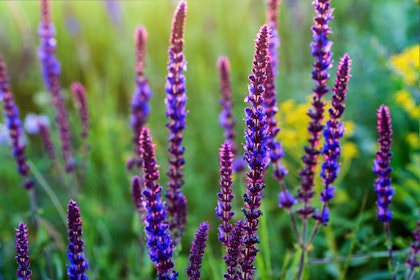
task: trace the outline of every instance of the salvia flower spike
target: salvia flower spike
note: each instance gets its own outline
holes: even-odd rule
[[[378,198],[376,203],[378,207],[377,217],[382,222],[390,222],[392,219],[392,212],[388,209],[391,203],[394,190],[391,186],[391,176],[390,176],[392,169],[390,165],[392,154],[390,149],[392,141],[391,137],[392,135],[392,125],[389,107],[381,105],[377,112],[377,130],[379,134],[378,142],[379,144],[379,149],[376,154],[376,158],[374,161],[373,170],[377,177],[375,181],[374,188]]]
[[[226,253],[224,257],[225,262],[227,267],[227,273],[223,275],[226,280],[234,280],[241,279],[240,270],[238,266],[239,264],[239,260],[241,256],[242,246],[241,248],[243,233],[243,228],[244,222],[240,219],[235,225],[232,230],[231,236],[229,240],[229,243],[226,249]]]
[[[190,263],[186,270],[190,280],[199,280],[201,275],[200,269],[201,269],[203,254],[204,256],[204,251],[206,246],[206,242],[208,237],[209,224],[207,222],[203,222],[198,228],[193,242],[190,251],[189,259]]]
[[[329,220],[327,204],[334,196],[335,188],[333,184],[338,175],[340,167],[339,158],[341,151],[340,143],[339,142],[344,134],[343,122],[340,121],[345,109],[345,102],[350,76],[350,71],[351,61],[349,55],[345,54],[341,59],[338,66],[336,80],[332,97],[332,107],[329,111],[330,118],[327,122],[323,133],[325,141],[322,152],[325,161],[323,162],[320,176],[321,176],[323,182],[324,188],[321,194],[322,209],[316,211],[314,218],[320,223],[326,226]]]
[[[276,77],[278,73],[277,69],[278,63],[278,53],[277,51],[280,46],[280,38],[277,30],[278,26],[278,22],[279,10],[280,0],[267,0],[267,10],[266,14],[267,22],[271,29],[271,34],[269,46],[270,58],[270,63],[272,71],[273,76]]]
[[[220,149],[220,191],[218,194],[218,204],[216,208],[216,216],[222,223],[219,227],[218,239],[221,244],[226,246],[228,245],[230,233],[232,229],[232,226],[230,222],[234,214],[232,210],[232,203],[234,196],[232,192],[232,164],[233,160],[232,145],[227,140]]]
[[[83,85],[79,82],[75,82],[71,84],[71,89],[75,98],[75,100],[76,106],[79,111],[79,114],[82,126],[81,136],[83,143],[84,148],[83,148],[85,156],[88,151],[89,147],[87,142],[90,124],[89,121],[89,117],[88,106],[87,102],[86,91]]]
[[[183,40],[185,22],[187,9],[187,5],[185,1],[181,1],[176,9],[173,20],[170,40],[168,73],[165,86],[166,94],[165,102],[167,110],[166,115],[169,120],[166,125],[168,127],[170,135],[168,139],[169,143],[168,151],[170,156],[169,160],[170,166],[169,170],[167,174],[169,178],[168,187],[165,196],[167,200],[168,219],[173,238],[174,245],[178,244],[180,238],[184,230],[186,222],[187,202],[185,197],[180,188],[184,185],[184,175],[182,171],[185,162],[184,155],[185,148],[183,145],[183,131],[185,130],[187,113],[186,106],[187,97],[186,92],[185,77],[183,73],[186,69],[186,63],[183,52],[184,38]]]
[[[60,83],[60,64],[55,55],[56,46],[55,29],[50,18],[50,13],[49,0],[41,0],[41,20],[38,31],[38,34],[40,38],[40,46],[38,52],[38,56],[41,63],[41,68],[45,86],[50,93],[52,98],[53,106],[55,109],[56,121],[58,126],[61,145],[61,149],[66,168],[66,172],[73,172],[75,164],[72,153],[71,139],[69,122]]]
[[[158,278],[164,280],[177,279],[177,272],[173,270],[174,265],[172,261],[172,243],[169,231],[169,227],[166,218],[166,208],[161,196],[162,188],[158,183],[159,175],[158,166],[156,162],[154,147],[150,134],[150,132],[147,128],[143,128],[141,133],[140,140],[141,153],[143,165],[144,179],[144,189],[142,194],[147,212],[145,219],[145,230],[147,237],[147,246],[149,249],[149,255],[157,270]]]
[[[11,144],[13,151],[13,155],[15,159],[17,166],[19,174],[23,177],[24,181],[23,187],[28,190],[32,189],[34,186],[34,181],[30,177],[30,169],[27,163],[25,151],[25,146],[23,142],[23,133],[22,124],[21,120],[19,116],[19,111],[14,101],[13,95],[10,89],[8,75],[6,70],[6,66],[4,62],[2,57],[0,57],[0,95],[3,99],[4,114],[6,122],[6,126],[8,129],[10,136]]]
[[[144,187],[144,183],[143,179],[138,176],[134,176],[132,179],[131,184],[131,192],[134,205],[141,218],[143,221],[146,216],[146,210],[143,204],[142,191]]]
[[[68,259],[70,263],[67,268],[67,272],[69,279],[74,280],[87,280],[88,278],[85,273],[88,268],[88,263],[84,255],[84,242],[82,238],[82,222],[80,214],[80,209],[76,201],[70,200],[68,204],[68,213],[67,217],[68,221],[68,239],[69,243],[67,252],[68,254]]]
[[[268,127],[263,97],[265,88],[266,76],[266,71],[269,59],[268,44],[270,30],[268,26],[264,24],[259,31],[255,44],[255,52],[252,70],[253,74],[249,76],[249,93],[245,100],[251,106],[245,109],[245,123],[246,127],[245,134],[245,151],[244,158],[248,164],[246,191],[243,197],[245,204],[243,211],[245,216],[244,235],[243,243],[242,275],[243,279],[252,279],[255,272],[254,260],[259,250],[255,246],[258,241],[258,236],[256,233],[258,229],[258,218],[263,214],[259,208],[261,204],[262,192],[265,187],[264,178],[264,173],[269,161],[267,141],[268,141]]]
[[[332,67],[332,55],[331,50],[332,42],[328,41],[328,36],[331,31],[328,23],[332,18],[332,11],[329,0],[315,0],[313,4],[316,14],[312,28],[313,34],[313,42],[311,43],[312,51],[312,55],[316,60],[313,64],[312,78],[316,84],[313,90],[313,97],[312,106],[314,107],[309,109],[308,114],[310,118],[308,129],[310,135],[308,140],[309,146],[305,146],[305,154],[302,159],[304,165],[299,174],[302,181],[301,186],[298,192],[298,199],[304,203],[303,207],[297,211],[303,219],[310,218],[315,209],[309,204],[314,196],[314,190],[313,192],[315,171],[318,155],[321,153],[318,147],[323,127],[321,123],[324,116],[324,110],[325,104],[322,99],[330,90],[327,84],[330,77],[328,69]]]
[[[150,106],[149,101],[152,95],[152,92],[149,86],[148,80],[145,75],[144,70],[146,64],[145,55],[146,57],[147,32],[144,27],[141,26],[136,28],[134,35],[134,39],[136,47],[136,63],[135,67],[136,71],[136,89],[132,96],[131,105],[131,120],[130,122],[133,132],[134,155],[127,165],[129,171],[135,167],[141,170],[141,158],[139,148],[139,136],[142,129],[146,123],[150,112]]]
[[[19,280],[27,280],[31,279],[31,274],[33,273],[29,270],[30,262],[29,256],[28,235],[28,231],[26,225],[22,222],[20,222],[16,231],[16,261],[18,265],[18,268],[16,272],[16,275]]]

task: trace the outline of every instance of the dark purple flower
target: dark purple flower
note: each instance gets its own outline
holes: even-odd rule
[[[136,48],[136,91],[132,94],[131,109],[131,126],[134,134],[133,138],[134,150],[134,157],[128,162],[127,166],[129,170],[135,167],[141,169],[141,160],[139,148],[139,136],[142,129],[146,123],[150,112],[150,108],[149,101],[152,95],[152,93],[148,83],[148,79],[145,77],[144,70],[146,64],[145,55],[146,57],[147,34],[145,27],[138,27],[135,32],[134,37]]]
[[[30,262],[29,256],[28,235],[28,231],[26,226],[23,222],[19,222],[18,228],[16,230],[16,250],[17,254],[15,259],[18,265],[18,268],[16,272],[17,278],[20,280],[27,280],[31,279],[31,270],[29,270]]]
[[[80,117],[81,118],[82,130],[81,135],[82,139],[86,139],[88,137],[89,123],[89,118],[87,102],[86,95],[86,91],[82,84],[79,82],[75,82],[71,84],[71,89],[74,95],[75,99],[76,107],[78,108]]]
[[[311,43],[312,51],[312,55],[316,60],[313,64],[312,78],[316,84],[313,90],[313,99],[312,103],[313,107],[309,109],[308,114],[311,119],[308,128],[310,136],[308,140],[309,146],[305,146],[305,154],[302,158],[304,166],[299,175],[302,180],[301,187],[298,192],[298,199],[304,203],[303,207],[297,211],[304,220],[310,217],[314,211],[313,207],[309,205],[314,195],[313,186],[314,188],[314,178],[318,155],[321,153],[318,147],[323,127],[321,123],[324,116],[324,109],[325,103],[321,100],[329,91],[327,83],[330,76],[327,70],[332,67],[332,58],[331,48],[332,44],[328,39],[328,35],[331,31],[328,23],[332,18],[332,11],[329,6],[330,6],[329,0],[315,0],[313,3],[317,15],[314,19],[314,25],[312,26],[313,36],[313,42]]]
[[[144,182],[143,179],[138,176],[134,176],[132,179],[131,184],[131,192],[134,205],[142,220],[146,217],[146,209],[145,209],[143,200],[142,195],[142,190],[144,186]]]
[[[279,11],[280,0],[268,0],[267,3],[267,9],[266,13],[267,23],[271,29],[271,34],[269,46],[270,58],[270,63],[272,71],[272,75],[275,77],[278,73],[277,69],[278,63],[278,53],[277,51],[280,46],[280,40],[277,29],[278,25],[278,21]]]
[[[68,204],[68,213],[67,217],[68,221],[68,239],[69,243],[67,253],[70,264],[67,268],[67,274],[70,280],[87,280],[88,278],[85,273],[88,268],[88,263],[84,255],[84,242],[82,238],[82,221],[80,215],[80,209],[78,205],[74,200],[70,200]]]
[[[406,266],[410,269],[410,274],[413,274],[416,267],[420,267],[420,263],[419,259],[420,255],[420,219],[417,223],[417,229],[413,231],[414,241],[415,242],[411,242],[410,247],[410,254],[408,258],[407,258],[405,262]],[[406,279],[414,279],[414,277],[412,278],[407,277]]]
[[[253,74],[249,76],[249,93],[245,100],[251,106],[245,109],[246,116],[245,121],[246,126],[245,137],[246,144],[244,145],[245,151],[244,158],[248,164],[246,192],[243,197],[246,206],[242,210],[245,216],[243,248],[243,258],[241,261],[243,279],[252,279],[255,272],[255,268],[253,262],[259,250],[255,246],[258,241],[258,236],[256,233],[258,229],[258,218],[263,214],[259,208],[261,204],[262,192],[265,187],[264,178],[264,172],[269,162],[268,149],[268,127],[263,97],[265,89],[266,75],[266,70],[268,66],[269,57],[268,48],[268,41],[270,30],[268,26],[264,25],[260,30],[255,45],[255,52],[252,70]]]
[[[161,195],[162,188],[158,183],[159,175],[158,166],[156,162],[154,147],[148,128],[143,128],[140,138],[141,153],[143,164],[143,168],[144,176],[143,180],[145,189],[143,191],[144,206],[147,210],[147,214],[145,218],[145,231],[147,235],[147,246],[149,249],[149,255],[157,270],[158,278],[164,280],[177,279],[177,272],[173,270],[174,265],[172,261],[172,244],[168,224],[166,220],[166,207],[162,200]]]
[[[190,263],[186,270],[190,280],[199,280],[201,275],[200,271],[205,248],[206,247],[206,243],[208,236],[209,224],[206,222],[202,222],[197,230],[197,231],[193,242],[190,251],[189,259]]]
[[[168,127],[170,135],[168,139],[169,143],[168,151],[170,156],[169,160],[170,166],[169,170],[167,174],[169,178],[168,187],[166,194],[168,215],[170,228],[174,238],[173,239],[174,245],[178,244],[180,238],[184,230],[186,221],[187,205],[186,199],[181,190],[184,183],[182,170],[185,162],[184,158],[183,133],[186,123],[186,118],[187,114],[186,105],[187,97],[185,91],[186,87],[185,82],[185,77],[183,73],[186,69],[186,62],[184,58],[183,49],[184,42],[183,35],[187,9],[187,5],[185,1],[181,1],[176,10],[173,18],[171,35],[170,40],[168,73],[165,87],[166,93],[165,104],[167,108],[166,115],[169,120],[166,125]]]
[[[322,152],[325,161],[323,163],[320,175],[323,181],[324,189],[321,193],[321,201],[323,204],[322,211],[315,214],[314,219],[326,226],[330,216],[323,212],[328,211],[326,204],[333,198],[335,188],[333,184],[338,175],[340,164],[338,160],[341,153],[340,143],[339,142],[344,133],[343,123],[340,120],[345,108],[345,101],[347,92],[347,88],[350,77],[350,71],[351,61],[349,55],[345,54],[341,59],[337,71],[337,75],[332,97],[332,107],[329,111],[330,118],[327,122],[323,133],[325,141]]]
[[[41,22],[39,26],[38,34],[40,38],[40,46],[38,52],[39,59],[41,63],[41,67],[42,73],[47,90],[50,92],[52,98],[53,106],[56,111],[56,120],[59,130],[62,154],[66,167],[66,172],[73,172],[75,164],[72,153],[70,127],[66,109],[59,79],[60,75],[60,64],[54,54],[56,49],[55,29],[50,20],[49,0],[41,0]]]
[[[51,160],[55,160],[56,156],[55,150],[51,137],[51,135],[49,127],[46,123],[40,120],[38,123],[39,127],[40,134],[43,141],[43,144],[48,156]]]
[[[392,135],[392,125],[389,107],[381,105],[377,113],[378,120],[377,123],[377,128],[379,135],[378,144],[379,142],[379,149],[376,154],[376,159],[374,160],[373,171],[377,176],[374,187],[376,193],[378,197],[378,199],[376,203],[378,207],[378,219],[383,222],[388,222],[392,220],[392,212],[388,209],[394,193],[394,189],[391,186],[391,179],[390,174],[392,170],[390,163],[392,155],[390,149],[392,141],[391,137]]]
[[[279,196],[279,202],[278,207],[280,208],[284,208],[289,209],[295,204],[298,202],[294,197],[288,190],[283,190],[285,191],[280,192],[278,196]]]
[[[220,150],[220,191],[218,194],[218,205],[215,210],[217,218],[223,223],[219,227],[218,239],[221,244],[226,246],[229,242],[229,236],[232,229],[230,222],[234,214],[232,210],[232,203],[234,196],[232,192],[232,163],[233,159],[232,146],[230,142],[226,141],[222,146]]]
[[[23,187],[28,190],[32,189],[34,185],[34,181],[30,177],[30,170],[26,160],[25,150],[25,146],[22,139],[23,135],[22,123],[19,117],[19,111],[16,105],[11,91],[9,85],[9,81],[7,73],[5,64],[2,57],[0,57],[0,95],[3,99],[4,114],[6,122],[6,126],[9,132],[11,144],[13,151],[13,155],[15,159],[18,169],[19,174],[23,177],[24,181]]]
[[[227,273],[223,275],[225,279],[230,280],[236,280],[240,279],[240,269],[238,269],[239,260],[241,256],[242,246],[241,248],[242,241],[244,221],[240,220],[235,225],[233,228],[230,239],[229,238],[229,243],[226,249],[226,254],[224,258],[227,268]]]

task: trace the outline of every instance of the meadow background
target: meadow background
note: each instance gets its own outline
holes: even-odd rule
[[[404,271],[404,261],[416,222],[420,217],[419,89],[418,84],[419,68],[412,69],[394,57],[419,43],[420,37],[418,0],[347,0],[331,2],[335,10],[332,31],[334,67],[331,71],[332,82],[339,57],[348,52],[353,60],[345,117],[349,134],[345,140],[347,150],[342,157],[343,167],[340,174],[336,198],[331,203],[331,223],[316,236],[307,275],[308,279],[389,279],[383,226],[376,218],[376,196],[373,189],[374,175],[371,168],[377,147],[376,110],[382,103],[390,106],[394,132],[392,149],[393,185],[396,191],[391,208],[394,213],[391,229],[400,270]],[[57,55],[62,67],[61,80],[71,121],[75,148],[79,145],[80,124],[69,88],[73,81],[81,81],[87,91],[91,125],[89,140],[91,149],[78,200],[82,214],[86,256],[90,265],[88,273],[91,279],[155,279],[155,273],[147,255],[139,251],[139,236],[143,230],[133,205],[130,190],[130,181],[133,174],[126,171],[125,164],[132,152],[132,132],[129,125],[130,102],[134,87],[134,52],[133,33],[136,25],[144,25],[148,32],[147,75],[153,93],[149,123],[156,147],[162,186],[166,184],[168,133],[165,124],[164,88],[168,56],[167,52],[172,17],[177,1],[162,0],[135,1],[52,1],[52,18],[57,30]],[[188,252],[195,231],[201,221],[206,220],[211,223],[210,235],[203,263],[202,279],[221,279],[225,268],[221,256],[223,252],[217,241],[217,228],[219,223],[214,214],[219,190],[219,162],[218,149],[223,141],[223,132],[218,123],[220,97],[216,61],[220,55],[227,55],[231,61],[234,113],[237,122],[238,144],[243,142],[245,97],[253,57],[255,36],[265,19],[265,1],[247,0],[189,0],[185,34],[185,54],[187,62],[187,128],[184,135],[186,166],[184,192],[187,196],[189,209],[187,230],[174,262],[181,279],[185,279]],[[0,143],[0,279],[15,279],[16,264],[14,258],[14,231],[20,219],[29,224],[30,257],[33,279],[46,279],[46,266],[42,250],[51,243],[55,274],[58,279],[65,278],[66,248],[66,226],[62,215],[70,198],[68,190],[52,173],[39,136],[26,134],[28,159],[36,179],[36,190],[43,224],[37,232],[31,223],[29,202],[6,140]],[[300,182],[297,174],[301,164],[307,120],[304,116],[313,84],[310,76],[312,59],[309,44],[312,39],[311,26],[314,13],[311,1],[283,1],[280,7],[279,33],[281,38],[279,74],[276,80],[279,106],[280,137],[286,150],[287,184],[295,191]],[[39,1],[1,1],[0,6],[0,52],[7,64],[11,86],[22,120],[29,113],[45,114],[51,118],[53,136],[57,137],[49,96],[44,87],[37,58],[39,11]],[[288,269],[293,266],[295,250],[288,215],[277,207],[278,183],[271,179],[269,170],[263,203],[264,214],[260,234],[262,251],[257,261],[258,280],[288,278]],[[243,203],[241,195],[245,191],[241,177],[235,179],[236,220],[244,215],[239,210]],[[418,47],[404,58],[418,56]],[[51,193],[58,199],[59,206],[53,204]],[[108,5],[115,5],[111,13]]]

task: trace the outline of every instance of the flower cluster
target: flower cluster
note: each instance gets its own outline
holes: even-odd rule
[[[170,40],[168,73],[165,86],[166,94],[165,103],[167,108],[166,115],[169,120],[167,124],[170,134],[168,151],[170,155],[169,164],[170,162],[170,168],[167,174],[169,178],[168,188],[165,196],[167,200],[167,207],[169,218],[169,225],[174,237],[173,242],[177,244],[184,230],[186,222],[187,204],[186,198],[180,189],[184,184],[182,170],[185,162],[184,158],[183,133],[185,129],[187,112],[186,107],[187,98],[186,93],[185,77],[183,73],[186,69],[186,63],[183,52],[184,41],[183,36],[187,9],[187,5],[185,1],[181,1],[178,6],[175,12],[172,24],[172,30]]]
[[[229,242],[229,236],[232,229],[230,222],[234,214],[232,210],[232,203],[234,196],[232,192],[232,163],[233,159],[232,146],[227,140],[222,146],[220,150],[220,186],[221,190],[218,194],[218,199],[219,197],[217,208],[215,209],[217,218],[223,222],[219,227],[218,239],[221,244],[227,246]]]
[[[186,270],[190,280],[199,280],[201,275],[200,271],[205,248],[206,247],[206,243],[208,236],[209,225],[207,222],[203,222],[198,228],[193,242],[190,251],[189,262],[190,260],[190,266],[188,266]]]
[[[389,209],[389,207],[395,190],[391,187],[391,179],[390,174],[392,170],[390,163],[392,155],[390,149],[392,141],[391,137],[392,135],[392,126],[390,112],[389,108],[385,105],[381,105],[377,113],[378,120],[377,123],[377,128],[379,135],[378,141],[379,145],[379,149],[376,154],[376,158],[374,162],[373,170],[377,177],[374,188],[378,198],[376,203],[378,207],[377,215],[379,220],[383,222],[388,222],[392,220],[392,213]]]
[[[78,108],[80,117],[81,118],[82,130],[81,135],[82,139],[86,139],[88,137],[89,123],[89,118],[87,102],[86,97],[86,91],[82,84],[79,82],[75,82],[71,84],[71,89],[74,95],[77,108]]]
[[[148,83],[148,79],[145,77],[144,70],[146,63],[145,58],[146,54],[147,34],[145,27],[138,27],[135,32],[134,37],[136,48],[136,90],[132,96],[131,107],[131,125],[133,132],[134,155],[127,165],[128,169],[130,170],[134,167],[141,168],[141,160],[139,148],[139,136],[142,129],[146,123],[150,112],[150,108],[149,101],[152,95],[152,93]]]
[[[43,78],[47,89],[51,94],[53,105],[56,111],[56,121],[58,125],[61,144],[61,149],[67,172],[72,172],[75,164],[72,153],[70,127],[66,107],[65,109],[64,98],[62,94],[59,76],[60,78],[60,64],[54,54],[56,49],[55,29],[50,20],[49,0],[41,0],[41,22],[39,26],[38,33],[40,40],[40,45],[38,54],[41,65]]]
[[[87,280],[88,278],[85,273],[88,268],[88,263],[84,255],[84,242],[82,238],[82,221],[80,215],[80,209],[78,205],[74,200],[70,200],[68,204],[68,213],[67,217],[68,221],[68,239],[69,243],[67,252],[68,254],[68,259],[70,263],[68,267],[67,272],[69,279],[74,280]]]
[[[324,116],[324,109],[325,103],[321,100],[329,91],[327,83],[330,76],[327,70],[332,67],[332,58],[331,48],[332,44],[328,39],[328,35],[331,31],[328,23],[332,18],[332,12],[329,0],[315,0],[313,3],[317,14],[314,20],[314,24],[312,28],[313,34],[313,42],[311,43],[312,53],[316,60],[313,64],[312,78],[316,84],[313,90],[313,99],[312,103],[313,107],[309,109],[308,114],[311,119],[308,128],[310,136],[308,140],[309,146],[305,147],[305,154],[302,158],[304,166],[299,175],[302,180],[301,187],[298,192],[298,199],[304,203],[303,207],[297,211],[304,220],[310,217],[314,211],[313,207],[309,205],[314,195],[313,189],[314,185],[315,168],[317,164],[317,159],[320,152],[317,147],[320,139],[323,128],[321,122]]]
[[[16,253],[17,251],[16,260],[18,267],[16,274],[17,278],[21,280],[30,280],[32,272],[29,270],[30,262],[29,256],[28,235],[28,231],[25,224],[23,222],[19,222],[18,228],[16,230]]]
[[[9,132],[12,147],[13,151],[13,155],[17,164],[19,174],[23,177],[24,181],[24,188],[28,190],[32,189],[34,185],[34,181],[30,177],[30,170],[26,160],[25,150],[25,146],[22,139],[23,135],[22,123],[19,117],[19,111],[16,105],[11,91],[9,85],[8,77],[5,64],[2,57],[0,57],[0,95],[3,99],[4,114],[6,121],[6,126]]]
[[[145,231],[147,235],[147,246],[149,249],[149,255],[156,268],[159,279],[162,280],[177,279],[177,272],[173,270],[174,265],[171,259],[173,255],[171,238],[169,232],[169,227],[166,221],[166,207],[162,200],[161,195],[162,188],[158,183],[159,175],[158,166],[156,162],[154,147],[148,128],[143,128],[140,138],[141,156],[142,156],[144,177],[144,188],[143,193],[144,205],[147,210],[147,214],[144,220],[145,224]]]
[[[330,118],[327,122],[324,131],[324,138],[325,140],[322,152],[325,160],[322,165],[321,176],[324,185],[324,189],[321,193],[321,201],[323,204],[322,210],[315,213],[314,218],[323,225],[327,225],[329,218],[329,211],[326,205],[334,196],[335,187],[332,185],[337,177],[340,167],[338,160],[341,153],[340,140],[344,134],[343,124],[340,120],[345,108],[344,102],[346,97],[347,87],[350,77],[350,69],[351,61],[349,55],[345,54],[341,59],[337,71],[337,75],[332,97],[332,108],[329,110]]]
[[[242,248],[241,243],[242,245],[243,230],[244,222],[240,219],[235,225],[232,230],[231,237],[230,235],[229,243],[226,249],[226,253],[224,257],[225,262],[227,267],[227,273],[223,276],[227,280],[241,279],[240,269],[238,269],[239,261],[241,256]]]
[[[420,254],[420,219],[417,223],[417,229],[413,231],[414,240],[410,245],[410,255],[406,260],[406,266],[409,267],[412,272],[416,267],[420,267],[420,262],[419,258]],[[406,279],[411,279],[407,277]]]
[[[245,151],[244,158],[248,164],[246,192],[244,195],[245,208],[243,210],[245,217],[243,248],[243,259],[241,259],[242,275],[244,279],[252,279],[255,272],[255,268],[253,262],[259,250],[255,246],[258,241],[258,237],[256,233],[258,228],[258,219],[262,214],[260,208],[262,195],[262,191],[265,187],[264,180],[264,172],[269,162],[267,140],[268,142],[268,127],[263,97],[265,88],[266,76],[266,71],[269,59],[268,44],[270,29],[267,25],[263,25],[260,30],[255,45],[255,52],[252,70],[253,74],[249,76],[250,83],[249,88],[249,93],[245,100],[252,106],[245,109],[246,118],[245,123],[247,128],[245,132]]]

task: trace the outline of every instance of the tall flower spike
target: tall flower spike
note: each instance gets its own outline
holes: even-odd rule
[[[265,89],[266,75],[269,60],[268,45],[270,31],[269,26],[265,25],[260,28],[257,38],[255,42],[255,51],[252,71],[253,74],[249,76],[249,93],[245,99],[251,106],[245,109],[245,122],[246,126],[245,135],[245,151],[244,158],[248,164],[246,191],[243,197],[245,206],[242,210],[245,216],[243,248],[243,258],[241,263],[242,271],[242,279],[252,279],[255,272],[255,268],[253,262],[259,250],[255,246],[258,241],[258,236],[256,233],[258,229],[258,218],[263,214],[259,208],[261,204],[262,192],[265,187],[264,178],[264,172],[269,162],[267,140],[268,142],[268,128],[263,97]]]
[[[85,273],[88,268],[88,263],[84,255],[84,242],[82,238],[82,222],[80,214],[80,209],[78,205],[74,200],[70,200],[68,204],[68,213],[67,217],[68,221],[68,239],[69,243],[67,253],[70,264],[67,268],[67,274],[70,280],[87,280],[88,278]]]
[[[76,107],[78,108],[82,126],[81,136],[82,140],[84,143],[84,151],[85,155],[88,152],[89,148],[87,141],[90,123],[89,125],[89,117],[87,101],[86,95],[86,91],[82,84],[79,82],[75,82],[71,84],[71,89],[74,95],[75,99]]]
[[[390,112],[389,108],[385,105],[381,105],[377,112],[378,121],[377,122],[377,128],[379,135],[378,144],[379,142],[379,149],[376,154],[376,158],[374,161],[373,170],[377,177],[374,188],[378,198],[376,203],[378,207],[377,215],[379,220],[383,222],[388,222],[392,220],[392,213],[389,208],[395,189],[391,188],[391,178],[390,174],[392,170],[390,163],[392,155],[390,149],[392,141],[391,137],[392,135],[392,126]]]
[[[150,108],[149,101],[152,95],[152,93],[148,83],[148,79],[145,77],[144,70],[146,64],[145,55],[146,57],[147,34],[146,29],[141,26],[136,28],[134,36],[136,47],[136,67],[135,65],[136,73],[136,89],[132,96],[131,107],[131,125],[133,132],[134,155],[127,165],[128,169],[130,170],[136,167],[140,169],[142,165],[139,147],[139,136],[142,129],[146,123],[150,112]]]
[[[184,42],[183,35],[187,9],[187,5],[185,1],[181,1],[176,9],[173,20],[170,40],[168,74],[166,78],[166,83],[165,87],[166,93],[165,104],[167,108],[166,115],[169,120],[166,125],[168,127],[170,135],[168,139],[169,143],[168,151],[170,156],[169,160],[170,166],[169,170],[167,174],[169,178],[168,187],[165,196],[167,200],[167,208],[168,212],[170,229],[172,233],[174,245],[178,244],[184,230],[186,222],[187,206],[187,202],[185,197],[181,191],[181,188],[184,184],[184,175],[182,171],[185,162],[184,158],[183,133],[186,123],[186,118],[187,114],[186,105],[187,97],[185,91],[185,77],[183,73],[186,69],[186,62],[184,58],[183,49]]]
[[[0,57],[0,96],[2,96],[3,100],[4,115],[6,120],[6,126],[9,132],[13,153],[18,169],[19,174],[23,177],[24,181],[23,187],[28,190],[32,189],[34,185],[34,181],[30,177],[30,170],[26,160],[25,150],[25,146],[22,139],[23,135],[22,123],[19,117],[19,111],[16,105],[11,91],[9,85],[9,81],[7,73],[5,64],[2,57]]]
[[[141,218],[144,222],[144,220],[146,216],[146,210],[143,204],[142,192],[143,186],[144,188],[144,183],[143,179],[138,176],[134,176],[131,182],[131,192],[135,208],[140,215]]]
[[[53,106],[55,109],[56,121],[58,126],[60,138],[62,155],[66,166],[66,172],[73,172],[75,164],[72,153],[70,127],[59,78],[60,76],[60,64],[54,54],[56,49],[55,29],[51,21],[50,17],[49,0],[41,0],[41,20],[38,31],[38,34],[40,38],[40,46],[38,52],[39,59],[41,63],[41,68],[46,88],[51,94]]]
[[[198,228],[193,242],[190,251],[189,259],[190,263],[186,270],[190,280],[199,280],[201,275],[200,271],[205,248],[206,247],[206,243],[208,236],[209,225],[207,222],[203,222]]]
[[[29,270],[30,262],[29,256],[28,235],[28,231],[26,226],[23,222],[19,222],[18,228],[16,230],[16,250],[17,254],[16,257],[16,261],[18,265],[18,268],[16,272],[17,278],[21,280],[27,280],[31,279],[31,270]]]
[[[218,239],[221,244],[227,246],[229,242],[229,236],[232,229],[230,222],[234,214],[232,210],[232,203],[234,196],[232,192],[232,163],[233,159],[232,146],[230,142],[226,141],[220,149],[220,191],[218,194],[218,204],[215,210],[217,218],[223,223],[219,227]]]
[[[420,219],[417,223],[417,229],[413,231],[414,240],[410,245],[410,254],[408,258],[406,259],[405,263],[406,265],[409,269],[406,279],[414,279],[415,275],[416,274],[414,270],[416,267],[420,267],[420,258],[419,260],[420,254]]]
[[[268,0],[267,5],[267,11],[266,13],[267,23],[270,27],[272,32],[269,45],[270,58],[270,62],[273,76],[276,77],[278,73],[277,69],[278,63],[278,53],[277,51],[280,46],[280,40],[277,29],[278,27],[278,22],[279,10],[280,0]]]
[[[309,205],[314,195],[313,187],[314,183],[315,170],[317,163],[317,159],[320,152],[318,147],[323,127],[321,123],[324,116],[324,109],[325,103],[321,100],[329,91],[327,83],[330,76],[327,70],[332,67],[332,55],[331,50],[332,42],[328,41],[328,35],[331,31],[328,23],[332,18],[332,9],[329,8],[330,5],[329,0],[315,0],[313,3],[317,15],[314,19],[314,25],[312,26],[313,36],[313,42],[311,43],[312,51],[312,55],[316,60],[313,64],[312,78],[316,84],[313,90],[313,95],[312,108],[309,109],[308,114],[311,119],[308,128],[310,136],[308,140],[309,146],[305,146],[305,155],[301,158],[304,165],[299,174],[302,181],[301,188],[298,192],[298,199],[304,203],[303,207],[297,211],[304,220],[310,217],[314,211],[313,207]]]
[[[158,166],[156,162],[154,147],[148,128],[143,128],[140,138],[141,155],[143,164],[144,180],[144,188],[143,193],[144,204],[147,210],[147,214],[145,218],[145,231],[147,235],[147,246],[149,249],[149,255],[157,271],[158,279],[162,280],[177,279],[177,272],[173,270],[174,265],[172,261],[172,244],[168,224],[166,221],[166,207],[162,200],[161,195],[162,188],[158,183],[159,175]]]
[[[350,71],[351,61],[349,55],[345,54],[341,59],[338,66],[336,80],[332,97],[332,107],[329,111],[330,118],[327,122],[323,133],[325,141],[322,152],[325,161],[323,162],[320,175],[323,181],[324,189],[321,193],[321,197],[322,207],[321,211],[316,211],[314,218],[320,223],[326,226],[329,220],[329,217],[327,205],[334,195],[335,188],[333,184],[338,174],[340,168],[339,157],[341,153],[340,140],[344,134],[343,124],[340,120],[345,108],[345,102],[350,76]]]
[[[241,245],[243,233],[243,229],[244,221],[239,220],[233,228],[229,243],[226,249],[226,253],[224,257],[225,262],[227,267],[227,273],[223,275],[226,280],[235,280],[240,279],[240,271],[238,268],[239,260],[241,256]]]

